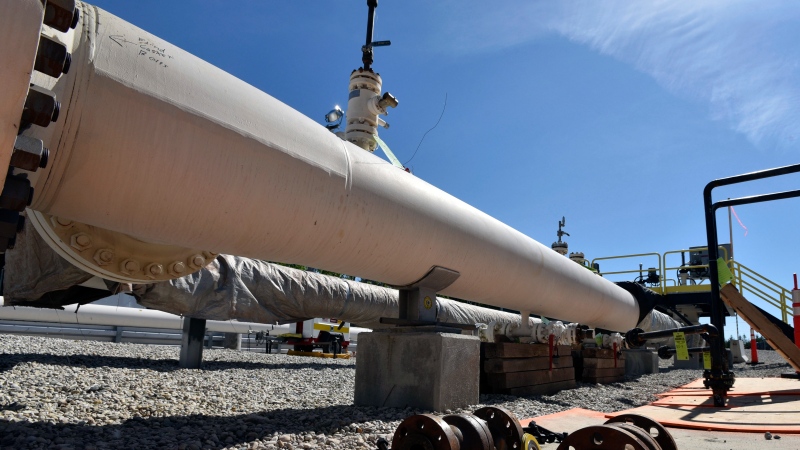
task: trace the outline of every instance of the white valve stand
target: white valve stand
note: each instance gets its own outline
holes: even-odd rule
[[[352,72],[350,79],[348,107],[346,114],[346,123],[345,136],[346,140],[353,143],[366,150],[373,152],[377,147],[377,143],[373,136],[377,135],[378,119],[380,112],[376,107],[381,91],[382,81],[380,76],[370,70],[359,69]]]

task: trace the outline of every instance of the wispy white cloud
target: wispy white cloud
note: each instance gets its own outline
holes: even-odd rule
[[[636,0],[574,0],[555,2],[459,2],[448,7],[450,14],[443,31],[448,34],[454,50],[460,52],[490,51],[531,41],[545,34],[554,32],[622,61],[651,76],[666,89],[678,96],[708,103],[711,117],[725,122],[760,148],[794,147],[800,137],[800,25],[800,2],[791,1],[703,0]]]

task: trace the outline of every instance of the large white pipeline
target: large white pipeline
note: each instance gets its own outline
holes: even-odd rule
[[[42,138],[51,151],[49,167],[32,174],[36,192],[28,219],[63,255],[78,266],[111,279],[149,282],[178,277],[199,268],[215,255],[204,250],[312,266],[400,285],[415,283],[436,265],[460,272],[460,277],[443,294],[613,330],[626,330],[636,325],[640,312],[634,296],[508,226],[372,154],[342,140],[297,111],[223,71],[96,7],[80,3],[81,19],[76,29],[65,34],[46,31],[64,41],[72,54],[71,71],[57,80],[35,73],[33,83],[54,90],[62,104],[60,120],[46,128],[34,127],[27,133]],[[3,59],[8,49],[0,48]]]

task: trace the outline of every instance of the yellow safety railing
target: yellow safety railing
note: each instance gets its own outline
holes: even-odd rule
[[[746,292],[779,309],[781,320],[786,323],[790,323],[789,321],[792,316],[791,301],[792,298],[791,291],[781,286],[776,283],[744,265],[738,262],[732,260],[730,263],[732,273],[734,277],[733,283],[743,295]]]
[[[661,267],[661,255],[657,253],[644,253],[640,254],[636,254],[605,257],[596,258],[592,260],[592,267],[595,267],[595,263],[602,261],[636,258],[645,257],[655,257],[657,273],[660,275],[662,274]],[[601,270],[597,273],[604,276],[609,275],[632,274],[647,273],[647,269],[654,266],[648,266],[650,267],[640,269],[617,271],[613,271],[605,272]]]
[[[710,284],[702,284],[702,280],[699,284],[682,284],[674,280],[668,278],[668,274],[674,271],[677,273],[680,270],[696,271],[699,270],[707,272],[709,267],[708,264],[702,265],[690,265],[668,266],[667,259],[668,255],[674,255],[695,252],[707,251],[708,247],[693,247],[695,248],[668,251],[663,254],[662,259],[662,263],[663,271],[661,275],[662,280],[675,282],[673,286],[667,286],[665,282],[659,286],[661,294],[665,294],[677,292],[695,292],[710,291]],[[718,246],[718,253],[725,261],[729,260],[728,250],[723,246]]]
[[[703,280],[697,284],[681,284],[679,280],[668,278],[666,274],[674,272],[677,277],[680,270],[708,271],[708,265],[690,265],[668,266],[667,256],[677,254],[707,250],[707,247],[698,247],[690,249],[667,251],[663,255],[656,253],[646,253],[596,258],[592,260],[592,266],[601,261],[622,260],[637,258],[646,258],[647,263],[655,257],[655,264],[635,269],[607,271],[599,270],[598,274],[602,276],[635,274],[644,276],[652,269],[656,269],[659,276],[659,283],[648,283],[647,287],[663,295],[678,292],[695,292],[710,291],[710,283],[703,284]],[[791,300],[791,291],[785,288],[735,260],[729,259],[728,251],[725,247],[719,246],[719,254],[724,260],[728,261],[728,265],[734,278],[733,283],[743,295],[746,291],[752,297],[760,299],[779,310],[781,320],[788,324],[792,317]]]

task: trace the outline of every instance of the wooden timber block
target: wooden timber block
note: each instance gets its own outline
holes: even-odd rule
[[[584,367],[583,372],[583,379],[592,378],[600,378],[618,376],[624,376],[625,372],[625,367],[611,368],[588,368]]]
[[[482,343],[481,345],[485,358],[522,358],[545,357],[549,356],[549,344],[531,344],[509,343]],[[565,356],[571,354],[571,346],[567,345],[554,345],[553,352],[553,356]]]
[[[504,359],[498,358],[486,359],[483,364],[483,370],[487,373],[501,373],[518,372],[540,370],[549,370],[550,366],[550,362],[549,357],[522,358],[514,358]],[[558,356],[553,358],[553,368],[560,368],[573,367],[573,360],[572,356]]]
[[[583,368],[615,368],[615,360],[612,358],[583,358]],[[617,358],[616,363],[616,367],[622,367],[624,370],[625,364],[625,360]]]
[[[613,359],[613,349],[599,348],[586,348],[581,351],[581,356],[585,358],[608,358]],[[624,359],[624,353],[619,355],[618,354],[618,359]]]
[[[500,389],[493,393],[519,396],[538,395],[544,395],[553,394],[561,390],[576,388],[576,383],[574,379],[568,380],[545,384],[504,389]]]
[[[501,373],[495,374],[487,374],[487,382],[489,387],[493,390],[545,384],[563,381],[574,380],[575,376],[574,370],[572,367],[549,370],[541,370],[522,372]]]

